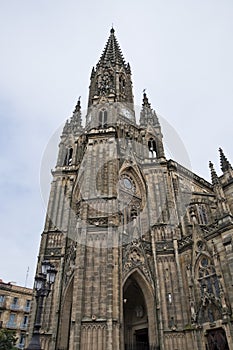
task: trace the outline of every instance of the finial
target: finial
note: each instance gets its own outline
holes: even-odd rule
[[[131,73],[131,68],[129,63],[127,63],[127,67],[126,65],[127,71],[130,75]]]
[[[76,125],[78,128],[82,128],[81,111],[81,101],[80,103],[81,96],[79,96],[75,109],[73,112],[73,117],[72,115],[71,121],[72,125]]]
[[[148,99],[146,92],[146,89],[143,89],[143,106],[146,107],[151,108],[151,106]]]
[[[76,113],[80,112],[81,108],[81,104],[80,99],[81,101],[81,96],[79,96],[75,109],[73,113],[75,114]]]
[[[142,109],[140,114],[140,118],[139,122],[141,124],[139,125],[146,126],[149,124],[153,125],[154,126],[159,126],[159,123],[158,118],[155,111],[152,108],[146,93],[146,88],[143,89],[143,90]]]
[[[115,31],[113,27],[113,23],[112,25],[112,29],[111,27],[110,33],[113,34],[115,33]]]
[[[215,185],[219,183],[219,181],[216,171],[215,171],[213,163],[211,161],[209,162],[209,166],[211,173],[211,178],[213,185]]]
[[[220,160],[221,170],[224,172],[228,170],[232,169],[232,167],[230,163],[224,153],[222,149],[223,148],[219,148],[220,156]]]

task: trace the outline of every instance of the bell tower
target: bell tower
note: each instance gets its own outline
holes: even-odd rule
[[[53,289],[44,301],[41,328],[41,347],[45,350],[146,350],[194,349],[204,350],[208,344],[204,334],[209,334],[208,342],[215,336],[224,336],[224,344],[228,343],[233,333],[231,322],[231,311],[233,304],[233,291],[225,287],[231,283],[232,251],[232,167],[220,149],[223,176],[218,178],[211,164],[213,184],[207,182],[176,162],[165,158],[162,132],[158,117],[144,91],[140,117],[137,123],[134,108],[130,65],[126,63],[112,27],[105,49],[91,74],[87,114],[82,116],[80,97],[71,117],[65,124],[60,141],[57,163],[52,173],[53,177],[44,230],[42,234],[37,268],[38,272],[44,260],[52,262],[58,272]],[[198,275],[200,270],[202,274],[212,271],[213,277]],[[229,259],[229,266],[224,260]]]

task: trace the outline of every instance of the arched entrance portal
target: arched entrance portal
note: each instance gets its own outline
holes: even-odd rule
[[[222,328],[218,328],[216,329],[215,329],[207,331],[207,338],[208,346],[208,350],[229,350],[229,348],[226,336],[225,330]]]
[[[147,287],[142,277],[138,272],[135,272],[129,276],[124,285],[123,296],[124,327],[124,338],[125,350],[150,350],[150,345],[155,344],[155,322],[153,314],[154,309],[152,305],[153,301],[152,295],[148,292]],[[150,309],[147,307],[150,303]]]

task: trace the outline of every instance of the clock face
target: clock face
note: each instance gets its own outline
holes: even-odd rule
[[[122,115],[126,118],[130,119],[131,121],[133,118],[132,114],[127,108],[123,107],[125,108],[122,108],[121,113],[122,111]]]

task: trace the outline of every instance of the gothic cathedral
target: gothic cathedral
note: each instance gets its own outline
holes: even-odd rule
[[[166,158],[159,119],[144,91],[140,117],[137,122],[133,97],[130,65],[126,63],[112,27],[104,50],[96,66],[92,71],[90,81],[88,107],[83,127],[81,116],[81,105],[79,100],[71,118],[66,122],[61,137],[57,162],[53,175],[44,231],[42,235],[37,270],[39,271],[43,260],[52,262],[58,271],[52,291],[44,301],[41,334],[41,342],[43,350],[229,350],[233,350],[233,170],[222,149],[219,150],[222,173],[219,177],[210,162],[211,183],[198,176],[175,161]]]

